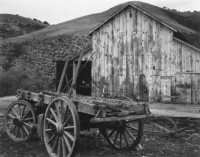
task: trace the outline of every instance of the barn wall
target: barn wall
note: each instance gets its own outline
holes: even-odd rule
[[[199,103],[200,103],[200,50],[197,49],[185,43],[180,41],[181,40],[174,39],[173,42],[173,52],[171,58],[171,62],[169,71],[171,71],[172,80],[171,91],[171,95],[173,95],[177,96],[176,101],[180,102]]]
[[[131,7],[128,7],[122,11],[106,23],[93,33],[93,49],[94,53],[92,67],[92,77],[99,85],[103,80],[105,92],[114,93],[112,92],[120,91],[124,93],[134,93],[138,98],[143,99],[160,99],[161,88],[160,79],[160,75],[169,75],[162,63],[163,61],[169,62],[169,60],[163,60],[163,54],[172,53],[171,45],[172,43],[172,31],[163,25],[139,11]],[[93,95],[98,95],[99,89],[93,85]]]

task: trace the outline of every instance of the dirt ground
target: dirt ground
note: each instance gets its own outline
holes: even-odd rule
[[[97,139],[97,130],[93,130],[89,132],[82,132],[81,137],[80,144],[76,152],[75,157],[134,157],[132,156],[139,157],[200,157],[200,131],[196,130],[184,132],[183,136],[173,137],[166,134],[149,132],[145,131],[143,137],[141,141],[141,146],[136,149],[138,150],[133,150],[128,152],[124,152],[113,150],[107,143],[104,138]],[[4,130],[4,125],[3,116],[5,109],[9,103],[16,99],[12,97],[0,99],[0,157],[48,157],[44,144],[40,140],[35,133],[33,138],[27,142],[19,143],[14,142],[10,139],[8,137]],[[157,105],[158,110],[163,107],[158,107],[161,105]],[[168,111],[170,108],[168,106]]]

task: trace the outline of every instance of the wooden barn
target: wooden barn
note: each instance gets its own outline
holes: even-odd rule
[[[187,102],[192,103],[200,103],[200,49],[184,41],[184,35],[194,33],[194,31],[176,22],[172,19],[161,12],[161,8],[140,2],[129,2],[115,7],[111,11],[110,15],[93,29],[89,33],[92,37],[92,74],[92,79],[99,84],[103,84],[104,92],[113,93],[119,91],[125,94],[131,93],[137,96],[139,100],[160,101]],[[92,83],[92,95],[98,95],[100,89]]]
[[[76,20],[76,32],[87,31],[91,39],[92,48],[87,49],[84,54],[82,63],[83,67],[87,63],[87,68],[83,69],[77,80],[78,93],[88,95],[99,96],[100,91],[113,94],[117,92],[121,94],[134,94],[139,100],[148,101],[165,101],[195,103],[200,103],[200,49],[196,47],[200,44],[191,37],[198,33],[187,27],[180,24],[172,15],[165,9],[154,6],[146,3],[133,1],[133,2],[124,3],[116,6],[104,12],[81,18]],[[68,76],[72,77],[72,64],[68,71]],[[77,56],[74,60],[77,60]],[[59,74],[57,79],[59,80]]]

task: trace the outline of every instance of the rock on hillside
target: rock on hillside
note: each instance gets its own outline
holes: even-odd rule
[[[0,65],[4,70],[8,70],[11,68],[18,71],[24,71],[34,76],[35,75],[39,72],[43,74],[47,77],[51,79],[55,77],[56,60],[62,60],[67,57],[68,52],[72,50],[72,56],[77,55],[83,48],[84,47],[90,47],[91,40],[90,39],[83,36],[65,35],[60,35],[58,36],[49,38],[39,39],[41,40],[35,39],[26,41],[18,43],[7,43],[0,47],[1,51],[0,52]]]
[[[44,28],[48,27],[48,23],[47,22],[43,23],[35,19],[33,21],[32,19],[23,17],[18,15],[4,14],[0,14],[0,39],[8,38],[13,37],[14,37],[22,35],[36,31]]]

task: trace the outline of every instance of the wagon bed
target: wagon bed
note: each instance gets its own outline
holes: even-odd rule
[[[61,96],[65,96],[69,97],[72,102],[76,105],[77,111],[83,113],[88,114],[93,116],[95,117],[90,120],[94,123],[112,121],[117,121],[126,119],[127,120],[132,119],[132,120],[148,118],[154,116],[150,113],[148,105],[144,103],[139,105],[134,103],[133,101],[123,99],[110,99],[97,97],[83,96],[77,96],[75,100],[69,95],[65,94],[47,93],[36,93],[28,91],[22,90],[18,90],[18,99],[37,102],[36,106],[44,106],[48,105],[51,101],[53,99],[56,97]]]

